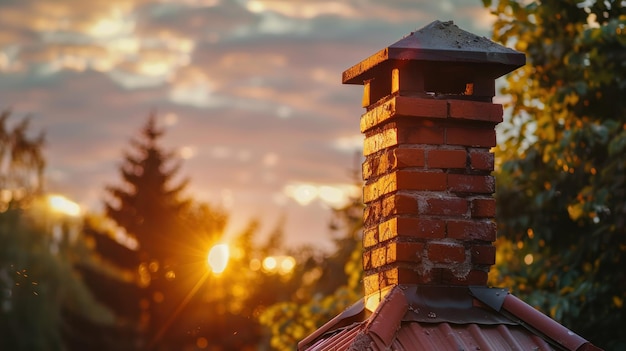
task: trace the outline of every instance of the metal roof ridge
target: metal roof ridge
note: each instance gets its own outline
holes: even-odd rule
[[[362,322],[365,318],[364,316],[366,312],[364,300],[363,297],[329,321],[327,322],[310,335],[298,342],[298,350],[304,349],[321,336],[329,332],[335,331],[339,329],[350,325],[356,322]]]
[[[594,345],[590,342],[522,300],[502,288],[476,287],[470,287],[470,291],[474,297],[486,305],[501,313],[513,321],[527,329],[534,334],[543,337],[549,342],[554,345],[569,351],[602,351],[602,349]]]
[[[406,296],[403,291],[399,286],[395,286],[384,298],[370,317],[365,327],[365,333],[370,333],[375,335],[388,347],[393,343],[396,333],[400,329],[403,318],[409,308],[409,303]]]

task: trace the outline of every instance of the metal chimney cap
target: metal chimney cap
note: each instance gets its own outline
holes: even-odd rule
[[[394,61],[422,61],[446,63],[468,63],[468,68],[477,65],[481,66],[481,70],[494,79],[510,72],[524,65],[526,60],[524,54],[496,43],[484,37],[462,30],[451,21],[443,22],[437,20],[422,28],[412,33],[343,72],[342,80],[343,84],[362,84],[366,81],[374,78],[384,71]]]

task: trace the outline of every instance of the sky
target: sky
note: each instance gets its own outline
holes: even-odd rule
[[[289,245],[309,244],[329,249],[332,235],[328,228],[332,207],[340,206],[350,194],[360,195],[360,188],[355,187],[354,171],[360,172],[363,137],[359,133],[362,86],[341,85],[341,72],[434,20],[452,20],[462,29],[489,37],[493,19],[480,0],[340,0],[0,0],[0,110],[12,109],[14,122],[30,115],[32,131],[46,133],[46,191],[67,196],[88,211],[101,212],[106,186],[121,184],[119,169],[131,138],[136,137],[152,111],[156,113],[158,125],[165,129],[162,147],[175,152],[183,161],[179,175],[190,180],[186,193],[195,199],[224,207],[230,214],[229,235],[239,232],[251,219],[257,219],[265,233],[282,224]]]

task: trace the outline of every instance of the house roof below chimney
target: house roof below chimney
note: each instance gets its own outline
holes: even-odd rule
[[[585,351],[602,350],[502,289],[482,287],[400,286],[390,288],[373,308],[368,308],[368,300],[361,300],[299,343],[298,350],[333,350],[337,351],[376,350],[483,350],[574,350]]]

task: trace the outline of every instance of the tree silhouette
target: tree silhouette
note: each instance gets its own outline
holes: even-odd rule
[[[29,137],[29,119],[25,118],[12,129],[8,125],[11,110],[5,110],[0,113],[0,189],[2,189],[2,196],[0,196],[0,208],[6,208],[11,201],[18,201],[29,198],[41,192],[43,185],[43,173],[45,166],[45,160],[42,153],[42,148],[44,144],[44,132],[35,137]]]
[[[135,237],[139,243],[140,249],[145,260],[157,260],[157,264],[164,265],[175,256],[175,247],[180,246],[181,232],[181,216],[190,205],[190,201],[184,198],[182,193],[188,183],[184,180],[177,184],[173,184],[179,168],[174,155],[163,150],[159,142],[165,131],[157,129],[155,115],[151,114],[141,132],[140,138],[132,139],[131,144],[133,150],[125,155],[124,162],[119,170],[122,178],[122,184],[118,186],[109,186],[107,191],[111,198],[105,202],[107,216],[112,219],[130,235]]]
[[[131,140],[132,150],[125,154],[123,163],[119,168],[122,181],[121,185],[107,187],[109,199],[105,200],[106,215],[110,218],[130,236],[137,240],[140,254],[139,279],[144,288],[140,303],[143,309],[141,327],[145,330],[146,344],[152,346],[155,338],[162,338],[162,328],[172,316],[177,306],[183,298],[183,291],[176,287],[181,278],[180,265],[180,258],[184,253],[184,248],[189,245],[190,231],[184,220],[185,214],[189,212],[191,202],[182,195],[187,182],[174,183],[179,167],[173,154],[165,151],[159,143],[165,132],[156,126],[156,117],[153,113],[148,119],[139,136]]]

